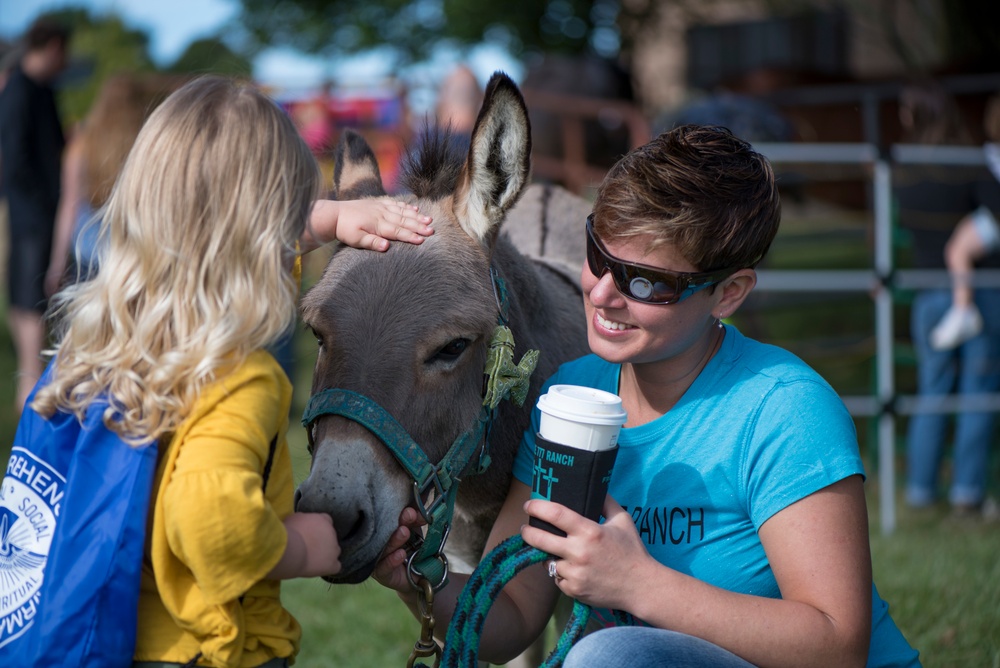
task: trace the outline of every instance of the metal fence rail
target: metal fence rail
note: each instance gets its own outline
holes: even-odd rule
[[[957,146],[893,145],[886,156],[873,144],[792,144],[762,143],[753,146],[775,164],[855,164],[868,168],[871,177],[874,232],[874,267],[870,270],[763,270],[758,273],[758,290],[777,292],[863,292],[872,296],[875,308],[876,366],[876,388],[873,396],[841,396],[853,416],[876,418],[877,423],[878,471],[881,529],[884,534],[892,534],[896,525],[896,486],[894,465],[897,416],[921,413],[953,413],[967,411],[1000,411],[1000,394],[936,397],[932,400],[915,396],[902,396],[897,393],[894,376],[894,332],[892,315],[895,289],[910,290],[950,286],[946,271],[895,270],[892,254],[892,168],[893,164],[985,165],[982,148]],[[973,284],[982,287],[1000,287],[1000,270],[982,270],[974,273]]]

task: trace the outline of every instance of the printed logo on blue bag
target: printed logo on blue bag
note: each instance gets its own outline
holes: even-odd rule
[[[14,446],[5,476],[0,484],[0,648],[20,636],[31,626],[37,611],[43,570],[48,554],[60,509],[60,503],[64,493],[65,478],[43,461],[23,448]]]

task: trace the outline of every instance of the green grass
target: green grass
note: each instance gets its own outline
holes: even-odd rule
[[[1000,667],[1000,523],[955,520],[944,507],[916,513],[899,504],[896,532],[886,537],[880,531],[874,457],[864,443],[869,421],[859,421],[859,434],[870,475],[868,484],[873,563],[876,583],[897,624],[920,653],[926,668]],[[303,668],[404,666],[421,628],[392,593],[373,582],[350,586],[332,586],[317,579],[292,581],[285,584],[282,597],[303,626],[302,652],[295,666]],[[737,323],[751,336],[789,347],[818,369],[840,392],[854,394],[870,392],[873,380],[874,351],[871,302],[863,297],[840,296],[823,298],[767,300],[750,310]],[[833,223],[822,223],[824,252],[807,243],[809,229],[791,222],[775,244],[777,266],[865,266],[866,240],[853,227],[838,235],[828,235]],[[314,343],[304,331],[297,338],[299,356],[289,439],[297,480],[303,479],[309,468],[303,429],[297,424],[309,392]],[[16,424],[12,407],[14,387],[14,357],[6,327],[0,329],[0,456],[5,462]],[[912,392],[905,343],[905,306],[899,308],[900,391]],[[902,423],[896,433],[904,434]]]
[[[897,530],[889,536],[882,536],[873,522],[871,542],[875,582],[881,595],[889,604],[891,614],[912,645],[920,650],[924,666],[928,668],[1000,667],[1000,524],[952,518],[945,507],[917,512],[902,507],[899,514]]]
[[[295,668],[359,667],[405,666],[411,650],[420,633],[420,625],[393,593],[372,581],[358,585],[330,585],[320,580],[294,580],[283,584],[283,599],[303,627],[302,648]]]

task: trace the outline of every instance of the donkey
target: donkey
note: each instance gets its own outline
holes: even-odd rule
[[[479,560],[489,531],[510,485],[512,462],[541,386],[560,363],[588,352],[579,278],[564,270],[564,262],[535,261],[518,251],[501,229],[505,217],[527,188],[530,170],[530,130],[526,107],[517,86],[499,71],[490,79],[466,157],[453,155],[447,136],[431,132],[404,165],[402,182],[421,211],[433,216],[435,233],[420,245],[394,243],[385,254],[338,246],[318,283],[302,299],[302,313],[319,346],[312,387],[313,396],[331,387],[363,394],[391,415],[435,464],[480,415],[488,341],[498,323],[498,294],[490,269],[501,277],[506,294],[509,326],[515,338],[515,362],[530,348],[542,351],[523,406],[501,401],[487,439],[492,464],[480,475],[464,477],[458,489],[452,528],[446,547],[451,567],[469,572]],[[413,481],[379,439],[361,424],[338,415],[322,415],[308,425],[312,462],[309,475],[296,492],[297,510],[331,514],[340,540],[342,572],[327,579],[335,583],[358,583],[370,577],[404,507],[415,504]],[[361,136],[346,132],[337,150],[334,177],[336,199],[385,196],[374,154]],[[582,214],[575,227],[582,239]]]

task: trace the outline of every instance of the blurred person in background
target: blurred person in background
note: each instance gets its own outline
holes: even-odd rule
[[[438,128],[450,130],[450,139],[458,149],[466,153],[470,148],[471,134],[483,100],[483,92],[473,72],[467,66],[459,65],[452,70],[442,81],[439,87],[435,109],[435,123]]]
[[[906,502],[912,507],[928,507],[936,502],[938,482],[951,415],[937,411],[942,395],[982,395],[1000,391],[1000,289],[975,289],[971,301],[982,315],[981,331],[950,348],[932,337],[932,332],[952,306],[952,291],[946,287],[918,291],[914,299],[911,314],[911,335],[917,358],[918,406],[908,425]],[[894,194],[898,205],[899,223],[912,237],[913,264],[917,269],[938,270],[946,269],[945,252],[949,239],[965,216],[982,207],[996,207],[997,181],[985,169],[919,164],[901,166],[895,170]],[[979,515],[986,499],[987,463],[996,415],[984,410],[962,410],[954,415],[954,449],[949,500],[956,516]],[[899,114],[905,143],[935,145],[971,145],[971,137],[953,99],[936,85],[920,84],[907,87],[901,93]],[[1000,267],[1000,253],[995,252],[983,258],[976,266]]]
[[[1,94],[11,73],[21,55],[14,45],[4,42],[0,42],[0,92]],[[7,249],[7,238],[9,221],[7,200],[2,175],[2,164],[0,164],[0,257],[6,257]],[[0,163],[2,163],[2,150],[0,150]]]
[[[60,193],[60,163],[65,142],[51,83],[66,68],[69,31],[65,26],[43,17],[31,26],[24,37],[23,54],[11,72],[0,96],[0,150],[3,156],[0,166],[9,212],[8,308],[7,315],[17,355],[17,379],[16,408],[19,413],[30,390],[41,375],[43,368],[41,352],[45,336],[43,317],[46,306],[44,280],[50,258],[54,224]]]
[[[57,291],[64,280],[86,280],[97,268],[99,216],[136,137],[146,118],[179,82],[161,76],[130,73],[121,73],[109,77],[103,84],[89,113],[68,142],[63,160],[61,196],[57,216],[51,258],[45,280],[45,292],[49,297]]]
[[[931,345],[940,350],[952,349],[980,333],[983,328],[982,316],[973,299],[972,276],[976,263],[1000,249],[1000,225],[997,220],[1000,210],[1000,144],[1000,95],[996,94],[989,100],[984,117],[984,129],[988,140],[983,148],[988,168],[997,181],[994,196],[989,198],[990,205],[981,206],[963,219],[949,239],[945,249],[945,259],[952,285],[952,305],[931,333]]]

